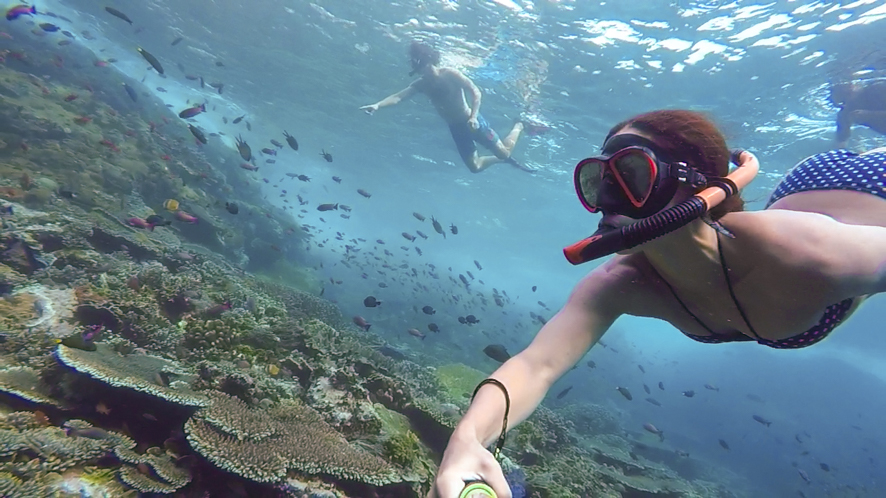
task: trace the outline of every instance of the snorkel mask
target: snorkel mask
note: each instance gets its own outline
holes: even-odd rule
[[[653,215],[665,207],[673,198],[680,184],[687,184],[697,189],[708,185],[707,176],[683,162],[667,161],[653,151],[658,147],[651,140],[634,134],[619,134],[609,139],[604,145],[602,155],[585,159],[577,164],[574,175],[575,190],[585,208],[594,213],[602,211],[639,219]]]
[[[411,77],[420,72],[427,66],[431,63],[423,58],[413,58],[410,60],[412,69],[409,73],[410,78]]]
[[[619,228],[601,227],[591,236],[564,249],[564,254],[569,262],[576,265],[640,245],[678,229],[703,216],[730,196],[735,195],[755,177],[759,169],[759,163],[754,155],[740,149],[731,151],[730,160],[739,167],[724,178],[708,177],[685,163],[669,162],[654,155],[654,142],[636,135],[622,134],[612,137],[604,146],[603,155],[583,160],[577,165],[574,176],[576,191],[582,204],[591,212],[602,211],[642,219],[630,225]],[[697,188],[708,187],[687,200],[668,209],[661,211],[673,198],[681,183]]]

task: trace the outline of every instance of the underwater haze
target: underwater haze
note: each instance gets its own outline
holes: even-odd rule
[[[831,82],[886,77],[886,8],[882,1],[492,0],[319,0],[51,1],[3,26],[4,73],[34,74],[47,86],[67,85],[84,100],[89,86],[120,114],[140,121],[128,143],[157,126],[179,147],[163,162],[211,165],[172,191],[154,170],[119,187],[97,206],[121,220],[163,213],[163,199],[174,199],[202,222],[138,231],[145,236],[174,232],[193,252],[249,274],[262,274],[334,303],[347,320],[360,315],[385,348],[425,368],[459,363],[488,374],[498,366],[482,349],[500,343],[513,356],[566,301],[573,286],[600,262],[571,266],[561,250],[595,231],[600,215],[588,213],[577,199],[571,178],[576,162],[597,153],[611,126],[635,114],[664,107],[704,111],[723,129],[729,145],[755,152],[762,172],[742,194],[750,210],[762,209],[776,183],[802,158],[834,148],[836,108],[827,99]],[[749,343],[712,345],[693,342],[664,322],[622,317],[590,353],[555,385],[543,405],[574,424],[580,440],[584,423],[574,414],[593,404],[611,415],[633,459],[661,472],[649,479],[705,481],[722,496],[886,497],[886,345],[882,323],[886,300],[878,295],[821,344],[803,350],[776,350]],[[512,156],[535,171],[531,173],[500,163],[476,175],[463,165],[446,125],[423,94],[368,115],[360,109],[410,85],[408,46],[417,39],[440,49],[444,65],[464,71],[483,92],[481,112],[502,138],[521,117],[538,124],[543,133],[523,133]],[[856,127],[849,147],[857,151],[885,145],[883,136]],[[207,314],[251,311],[246,294],[240,300]],[[238,136],[251,145],[253,172],[237,151]],[[642,484],[623,484],[624,496],[653,496]],[[0,187],[19,187],[18,169],[9,167]],[[176,117],[181,110],[204,103],[206,110],[187,120]],[[135,49],[147,50],[164,66],[163,76]],[[200,208],[189,209],[185,191],[199,190]],[[188,123],[207,135],[206,145],[193,141]],[[73,182],[35,169],[30,177],[50,176],[63,187]],[[203,210],[212,213],[214,232],[204,232]],[[663,441],[643,429],[648,422],[664,433]],[[50,60],[61,61],[56,74],[41,68]],[[172,330],[191,315],[187,312],[166,324]],[[84,110],[75,113],[101,126],[100,119]],[[106,11],[108,5],[126,14],[130,23]],[[240,213],[225,212],[225,203],[240,203]],[[297,151],[284,139],[284,130],[297,139]],[[363,302],[370,295],[382,303],[372,308]],[[628,401],[616,388],[628,388],[634,397]],[[60,31],[46,31],[39,23],[53,23]],[[223,306],[221,293],[206,302]],[[128,82],[134,98],[116,80]],[[479,323],[459,323],[473,314]],[[671,487],[672,496],[692,496]]]

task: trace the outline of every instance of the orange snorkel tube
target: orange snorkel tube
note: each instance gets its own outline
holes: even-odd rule
[[[752,181],[759,171],[759,163],[755,155],[745,150],[737,149],[730,153],[731,161],[738,166],[735,170],[724,178],[711,179],[708,187],[681,203],[631,225],[617,229],[603,232],[599,230],[593,235],[565,248],[564,253],[567,260],[575,266],[623,250],[629,249],[672,232],[705,215],[709,210],[723,202],[727,198],[738,193]]]

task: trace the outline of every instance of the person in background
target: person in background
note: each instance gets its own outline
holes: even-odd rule
[[[481,91],[470,78],[454,68],[439,67],[440,59],[439,51],[423,43],[412,41],[409,52],[412,70],[410,76],[417,74],[421,76],[404,89],[377,102],[360,108],[370,115],[379,109],[397,104],[411,97],[417,93],[424,93],[431,101],[438,113],[447,123],[461,158],[471,172],[478,173],[497,163],[507,163],[524,171],[535,171],[513,160],[511,154],[524,127],[523,121],[517,121],[503,141],[479,113],[481,101]],[[480,156],[476,144],[480,144],[494,154],[490,156]]]
[[[851,135],[851,126],[856,125],[865,126],[881,134],[886,136],[886,81],[874,81],[869,83],[851,82],[843,82],[832,84],[830,91],[830,101],[836,106],[840,108],[836,118],[837,132],[837,148],[845,148]]]

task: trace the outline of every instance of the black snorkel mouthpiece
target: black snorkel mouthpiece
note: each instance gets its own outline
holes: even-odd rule
[[[598,229],[593,235],[563,249],[566,258],[571,264],[576,265],[582,264],[614,253],[632,248],[660,237],[683,227],[701,216],[707,211],[707,207],[703,201],[695,196],[686,201],[666,210],[627,226],[615,229],[606,227]]]
[[[702,217],[711,209],[730,196],[738,194],[756,175],[759,170],[759,163],[754,155],[742,149],[730,150],[730,161],[739,166],[725,178],[709,178],[707,188],[683,202],[649,217],[627,226],[616,229],[607,227],[602,227],[589,237],[563,249],[566,258],[572,265],[579,265],[621,251],[633,248],[677,230]]]

